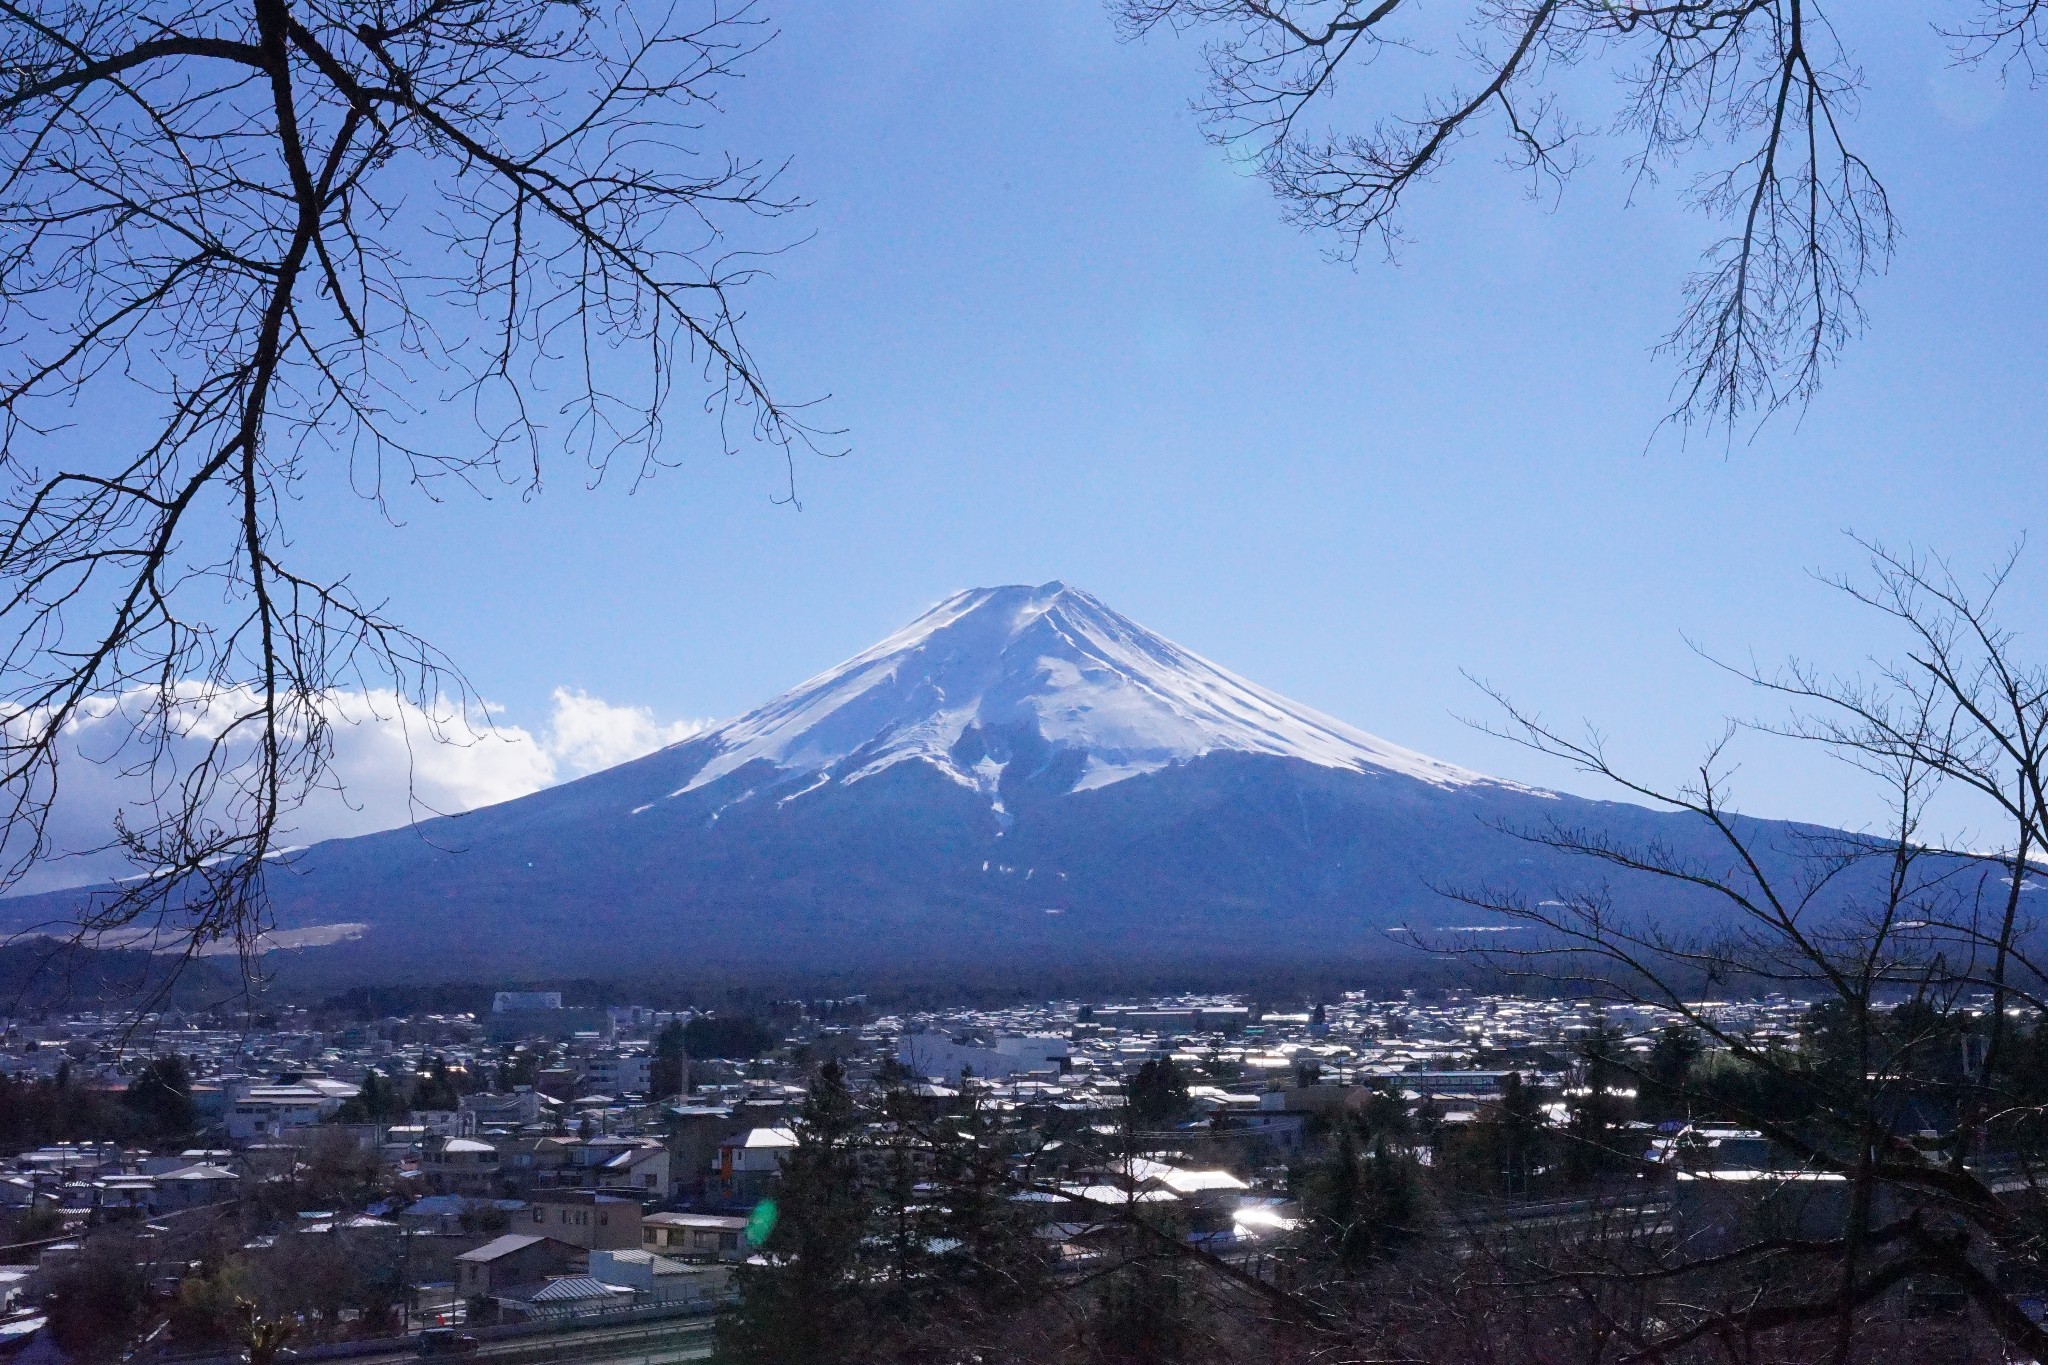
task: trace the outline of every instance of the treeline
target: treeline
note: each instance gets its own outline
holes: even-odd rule
[[[155,1009],[207,1010],[246,1004],[245,984],[232,971],[224,971],[205,960],[184,962],[138,949],[95,948],[51,938],[21,938],[0,945],[0,1013],[18,1019],[104,1007],[136,1008],[139,1003]]]
[[[17,1151],[59,1141],[104,1141],[152,1144],[190,1136],[198,1126],[197,1114],[192,1101],[190,1071],[182,1056],[155,1057],[130,1079],[124,1092],[76,1084],[67,1061],[50,1079],[0,1077],[0,1151]]]
[[[413,1111],[455,1111],[464,1095],[486,1092],[504,1092],[536,1082],[539,1059],[533,1052],[508,1047],[499,1062],[480,1061],[475,1067],[451,1065],[444,1056],[434,1056],[420,1072],[385,1072],[372,1067],[365,1072],[357,1095],[343,1102],[335,1117],[338,1123],[387,1123],[401,1121]]]

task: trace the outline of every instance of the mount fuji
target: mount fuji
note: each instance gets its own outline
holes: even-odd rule
[[[958,592],[876,646],[702,739],[715,752],[674,796],[699,790],[755,762],[767,762],[777,774],[814,774],[817,785],[854,783],[915,760],[990,798],[992,811],[1002,817],[1004,779],[1042,779],[1056,768],[1079,793],[1218,753],[1261,755],[1356,772],[1391,771],[1444,787],[1490,780],[1401,748],[1275,695],[1140,627],[1083,591],[1055,582],[1036,588],[1014,586]]]
[[[960,591],[867,651],[734,720],[636,760],[515,801],[398,830],[324,843],[295,854],[268,887],[285,942],[313,943],[292,966],[331,980],[480,981],[676,973],[769,977],[896,974],[1013,979],[1297,966],[1327,970],[1396,953],[1404,931],[1486,926],[1436,888],[1449,884],[1507,886],[1541,897],[1587,881],[1590,869],[1506,831],[1556,823],[1718,858],[1708,831],[1691,817],[1545,792],[1441,763],[1282,698],[1152,633],[1080,590],[1057,583]],[[1698,915],[1701,903],[1648,880],[1628,893],[1660,914]]]

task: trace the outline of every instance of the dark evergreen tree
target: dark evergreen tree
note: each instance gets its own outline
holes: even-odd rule
[[[1188,1264],[1177,1257],[1160,1254],[1155,1240],[1135,1229],[1107,1253],[1120,1259],[1114,1271],[1104,1277],[1092,1311],[1084,1325],[1084,1340],[1093,1358],[1109,1365],[1177,1365],[1200,1356],[1198,1320],[1202,1306],[1190,1283]]]
[[[1629,1141],[1625,1125],[1631,1116],[1628,1076],[1615,1060],[1621,1036],[1603,1023],[1596,1026],[1581,1045],[1581,1063],[1578,1083],[1568,1091],[1565,1155],[1565,1170],[1571,1179],[1582,1182],[1620,1169],[1642,1153],[1626,1151]]]
[[[687,1076],[688,1053],[685,1028],[680,1022],[672,1020],[658,1032],[654,1041],[654,1053],[650,1071],[651,1098],[659,1100],[679,1095],[683,1092]]]
[[[1185,1116],[1189,1108],[1188,1090],[1185,1076],[1169,1056],[1143,1062],[1127,1084],[1127,1101],[1131,1124],[1136,1130],[1147,1130],[1169,1127]]]
[[[1014,1198],[1018,1186],[1010,1174],[1003,1133],[986,1108],[971,1101],[965,1111],[937,1125],[929,1187],[934,1211],[935,1280],[947,1314],[967,1318],[999,1313],[1036,1298],[1049,1287],[1051,1268],[1029,1207]]]
[[[183,1057],[172,1054],[152,1059],[131,1081],[123,1097],[124,1104],[135,1113],[145,1135],[154,1139],[185,1135],[194,1130],[198,1118],[192,1101],[189,1069]]]
[[[1420,1174],[1413,1158],[1395,1148],[1386,1133],[1362,1137],[1353,1121],[1339,1123],[1329,1155],[1306,1172],[1298,1188],[1313,1253],[1345,1273],[1354,1273],[1387,1253],[1418,1230],[1422,1205]]]
[[[1527,1194],[1544,1128],[1539,1095],[1518,1072],[1509,1072],[1503,1079],[1501,1099],[1494,1120],[1498,1127],[1502,1180],[1507,1193],[1518,1196]]]
[[[460,1107],[461,1091],[444,1058],[436,1056],[431,1062],[428,1071],[415,1077],[409,1101],[410,1109],[425,1111],[453,1111]]]
[[[724,1365],[832,1365],[858,1357],[867,1338],[863,1241],[870,1229],[872,1200],[859,1150],[860,1118],[838,1063],[827,1063],[816,1073],[796,1127],[797,1143],[785,1158],[771,1194],[776,1217],[761,1249],[767,1265],[741,1268],[739,1304],[719,1324],[714,1355]]]
[[[684,1041],[687,1053],[690,1057],[735,1060],[752,1059],[774,1049],[780,1036],[757,1019],[745,1016],[699,1016],[690,1019],[684,1030]]]
[[[1655,1123],[1688,1118],[1690,1109],[1692,1073],[1703,1049],[1698,1030],[1674,1024],[1660,1030],[1643,1065],[1636,1112],[1643,1119]]]

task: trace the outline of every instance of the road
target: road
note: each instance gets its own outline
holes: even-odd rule
[[[485,1361],[493,1365],[550,1365],[554,1362],[575,1362],[579,1365],[670,1365],[709,1358],[714,1324],[710,1318],[688,1318],[606,1327],[583,1327],[555,1333],[486,1342],[474,1355],[437,1357],[451,1365]],[[414,1350],[348,1357],[345,1365],[416,1365],[421,1359]]]

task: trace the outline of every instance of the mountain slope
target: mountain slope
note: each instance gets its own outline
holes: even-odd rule
[[[958,592],[873,648],[701,739],[715,753],[678,793],[699,789],[756,760],[850,784],[904,761],[924,761],[965,786],[994,796],[1015,753],[1046,751],[1080,755],[1073,791],[1103,786],[1219,751],[1290,757],[1327,767],[1394,771],[1449,788],[1485,779],[1386,742],[1266,691],[1137,626],[1084,592],[1055,581],[1037,588],[1014,586]]]
[[[727,724],[614,769],[465,816],[313,847],[271,879],[281,925],[365,924],[359,938],[301,954],[302,965],[337,979],[493,980],[674,971],[762,974],[906,971],[1024,976],[1052,971],[1340,962],[1392,952],[1401,928],[1469,924],[1474,915],[1439,893],[1444,884],[1509,886],[1539,898],[1588,879],[1588,869],[1503,831],[1559,821],[1725,863],[1709,832],[1691,818],[1537,791],[1440,763],[1285,700],[1148,632],[1083,592],[1058,584],[963,591],[862,654]],[[1634,904],[1680,921],[1712,913],[1708,902],[1646,879],[1624,889]]]

